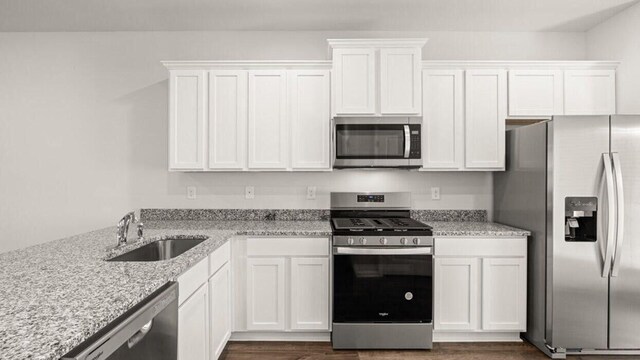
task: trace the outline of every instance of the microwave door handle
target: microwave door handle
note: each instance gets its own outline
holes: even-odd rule
[[[409,125],[404,125],[404,137],[405,143],[404,154],[404,158],[408,159],[409,158],[411,146],[410,129]]]

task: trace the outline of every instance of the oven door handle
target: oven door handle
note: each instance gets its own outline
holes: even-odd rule
[[[333,247],[333,254],[336,255],[432,255],[432,247],[419,247],[397,248],[369,248],[347,247]]]
[[[404,158],[408,159],[410,155],[411,143],[411,138],[410,129],[409,125],[404,125],[404,138],[405,142],[404,153]]]

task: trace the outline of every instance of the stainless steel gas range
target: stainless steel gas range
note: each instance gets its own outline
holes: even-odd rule
[[[410,218],[411,193],[331,193],[331,221],[333,232],[333,261],[332,278],[333,300],[333,321],[332,342],[334,349],[430,349],[432,345],[433,317],[433,266],[432,251],[433,241],[431,228],[425,224]]]

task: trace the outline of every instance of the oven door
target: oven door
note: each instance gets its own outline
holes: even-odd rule
[[[369,248],[333,247],[333,297],[334,323],[384,323],[388,322],[399,323],[432,323],[432,286],[433,280],[432,247],[408,248]]]
[[[408,118],[383,121],[377,120],[369,122],[365,119],[336,119],[334,139],[334,167],[338,168],[361,167],[417,167],[421,166],[420,141],[420,124],[410,124]]]

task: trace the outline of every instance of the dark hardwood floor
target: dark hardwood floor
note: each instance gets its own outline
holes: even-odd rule
[[[543,360],[548,358],[536,348],[527,343],[436,343],[431,351],[387,351],[369,350],[365,351],[333,350],[329,342],[229,342],[220,359],[227,360],[246,360],[250,359],[279,360],[317,360],[321,359],[334,360],[368,360],[372,359],[391,360],[416,359],[467,360],[491,359],[496,360],[527,360],[538,359]],[[570,356],[568,360],[632,360],[640,358],[636,356],[609,356],[605,357],[589,356]]]

